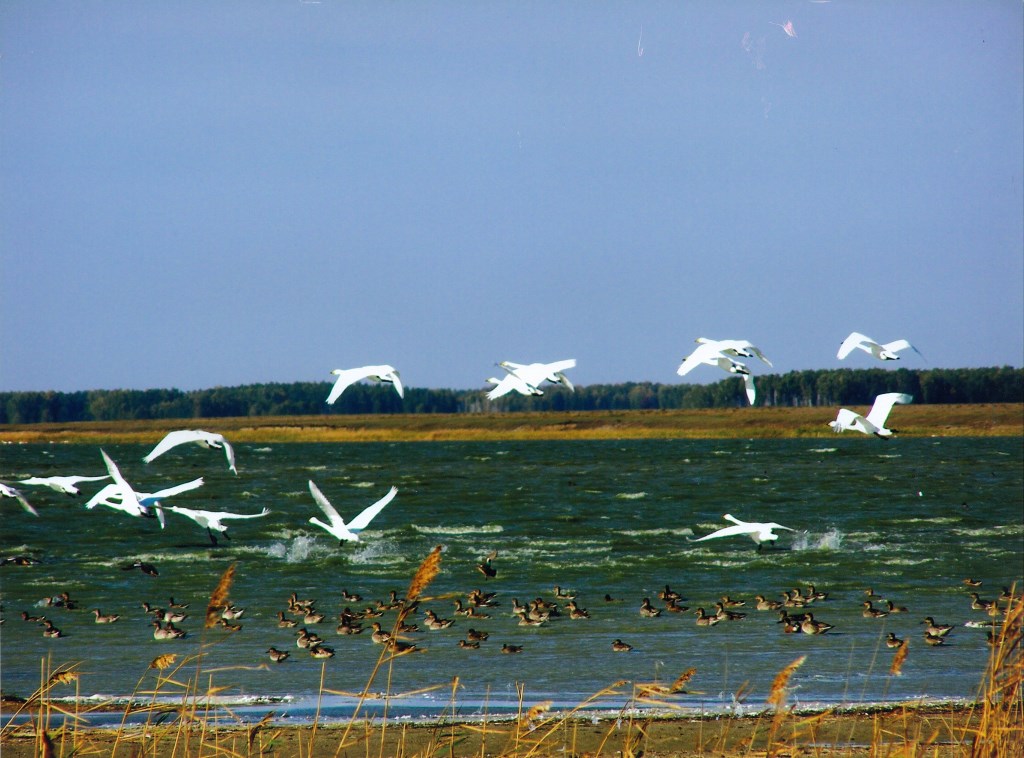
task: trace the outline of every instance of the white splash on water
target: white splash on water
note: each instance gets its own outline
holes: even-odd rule
[[[638,499],[646,498],[648,493],[641,491],[642,492],[630,493],[618,493],[615,497],[619,499],[633,500]]]
[[[271,557],[281,559],[288,563],[301,563],[307,561],[317,546],[317,538],[303,535],[294,538],[290,543],[284,542],[274,542],[267,549],[267,554]]]
[[[828,447],[824,448],[811,448],[808,452],[819,453],[831,453],[836,452],[838,448],[834,447]]]
[[[792,550],[796,551],[813,550],[840,550],[845,535],[837,529],[832,529],[822,534],[812,534],[808,532],[802,532],[795,537],[792,544]]]

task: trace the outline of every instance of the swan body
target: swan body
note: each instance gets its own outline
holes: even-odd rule
[[[703,537],[689,540],[694,543],[718,538],[742,535],[747,536],[757,544],[758,548],[765,542],[773,542],[777,540],[779,535],[774,533],[774,529],[782,529],[792,531],[796,530],[774,522],[745,522],[738,519],[729,514],[725,514],[724,518],[728,521],[733,522],[733,526],[725,527]]]
[[[322,528],[339,540],[339,543],[350,541],[356,542],[360,541],[359,533],[391,502],[398,492],[397,487],[392,486],[388,492],[380,499],[362,511],[347,524],[337,511],[311,479],[308,486],[312,496],[328,519],[327,523],[315,517],[310,517],[309,522]]]
[[[218,449],[223,448],[231,471],[237,475],[233,448],[222,434],[209,432],[201,430],[177,430],[167,434],[143,460],[148,463],[174,447],[191,442],[207,448]]]
[[[543,395],[542,391],[524,381],[521,377],[514,373],[508,373],[502,379],[492,378],[488,378],[485,382],[495,385],[492,389],[488,391],[486,398],[492,400],[513,392],[517,392],[523,395]]]
[[[899,360],[898,352],[907,349],[911,349],[921,355],[920,351],[905,339],[896,340],[888,343],[881,344],[858,332],[852,332],[841,344],[837,354],[838,359],[845,359],[854,349],[860,349],[881,361],[894,360]]]
[[[517,376],[528,385],[537,388],[545,381],[566,386],[570,391],[574,391],[574,386],[564,372],[576,366],[576,359],[569,359],[546,364],[542,363],[520,364],[509,361],[503,361],[498,364],[508,372]]]
[[[885,393],[877,396],[867,416],[863,416],[845,408],[840,409],[836,419],[829,424],[837,434],[848,430],[861,432],[865,434],[873,434],[880,437],[890,437],[894,432],[884,426],[894,404],[910,404],[913,399],[912,395],[901,393]]]
[[[264,507],[261,512],[253,514],[236,514],[228,512],[217,512],[193,509],[177,506],[170,506],[168,510],[191,519],[201,526],[206,528],[213,544],[217,546],[217,537],[213,534],[214,530],[228,539],[227,526],[221,522],[226,520],[260,518],[269,514],[270,510]]]
[[[382,383],[389,383],[393,385],[400,398],[404,398],[404,389],[398,371],[391,365],[375,365],[349,369],[336,369],[330,372],[338,377],[327,398],[326,402],[333,405],[338,398],[350,385],[364,379]]]
[[[684,376],[700,365],[709,365],[717,367],[726,372],[739,375],[743,377],[745,391],[749,404],[753,405],[756,399],[756,390],[753,377],[746,365],[733,359],[735,357],[757,357],[770,366],[772,365],[761,350],[747,340],[712,340],[703,337],[697,338],[698,346],[691,354],[684,358],[677,370],[677,375]]]
[[[19,484],[34,486],[43,486],[48,487],[57,492],[70,495],[77,495],[81,493],[76,485],[81,482],[106,480],[110,478],[109,474],[101,476],[64,476],[32,477],[19,481]]]

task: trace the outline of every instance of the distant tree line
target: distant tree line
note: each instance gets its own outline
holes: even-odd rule
[[[747,405],[742,381],[737,377],[706,385],[639,382],[580,386],[573,393],[561,387],[546,388],[542,396],[511,395],[489,402],[485,389],[465,390],[406,388],[404,401],[390,386],[362,384],[350,386],[332,407],[325,403],[331,382],[268,383],[187,391],[173,389],[9,392],[0,393],[0,425],[56,422],[303,415],[401,413],[472,413],[525,411],[566,411],[743,407]],[[778,375],[756,375],[757,406],[793,406],[869,405],[877,394],[894,391],[912,394],[915,403],[938,404],[963,403],[1024,402],[1024,369],[1009,367],[916,370],[854,369],[796,371]]]

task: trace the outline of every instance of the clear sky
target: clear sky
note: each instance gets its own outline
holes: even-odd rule
[[[331,369],[390,362],[413,387],[481,388],[497,362],[578,359],[574,382],[681,381],[674,371],[699,336],[753,340],[775,364],[754,372],[880,365],[861,352],[839,363],[837,345],[853,330],[883,342],[906,337],[925,355],[905,355],[900,366],[953,368],[1024,363],[1024,10],[1019,0],[943,2],[396,2],[206,1],[147,3],[4,0],[0,11],[0,390],[176,387],[184,389],[273,381],[330,380]],[[686,376],[687,382],[725,378],[709,366]]]

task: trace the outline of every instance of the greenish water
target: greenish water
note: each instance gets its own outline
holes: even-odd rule
[[[228,564],[238,562],[230,600],[246,608],[240,632],[209,630],[204,667],[233,703],[286,696],[297,718],[306,714],[320,683],[322,664],[294,645],[295,633],[276,624],[290,593],[312,599],[328,618],[315,628],[337,654],[325,664],[325,686],[342,692],[362,689],[380,650],[366,635],[337,636],[337,612],[404,591],[418,565],[436,544],[444,547],[442,571],[426,593],[432,596],[481,588],[498,593],[491,619],[458,619],[449,630],[409,635],[427,653],[397,659],[391,678],[394,693],[444,684],[441,691],[411,699],[396,712],[434,716],[449,703],[451,677],[459,675],[458,708],[465,715],[514,707],[520,682],[529,701],[577,702],[616,681],[670,681],[691,666],[697,669],[682,705],[712,709],[735,708],[733,695],[746,684],[745,706],[762,704],[776,673],[798,656],[808,657],[791,680],[793,702],[858,704],[884,700],[972,698],[989,653],[984,630],[962,625],[988,616],[971,608],[965,576],[982,580],[981,597],[993,598],[1024,574],[1024,455],[1021,438],[876,440],[857,436],[824,440],[536,442],[240,445],[236,448],[239,476],[229,474],[222,452],[179,446],[147,466],[140,461],[149,448],[115,445],[105,448],[137,490],[151,491],[203,475],[206,485],[173,501],[187,507],[250,513],[269,507],[268,517],[234,523],[220,547],[212,548],[204,529],[171,512],[166,527],[101,507],[87,512],[82,505],[103,483],[86,483],[78,499],[37,488],[23,488],[41,515],[35,519],[6,498],[2,504],[2,555],[32,554],[40,564],[0,567],[4,613],[0,651],[3,691],[26,695],[38,687],[41,658],[55,666],[79,661],[81,695],[126,696],[161,652],[197,653],[208,596]],[[0,449],[0,479],[10,482],[33,475],[105,473],[98,448],[85,445],[8,445]],[[826,636],[783,634],[775,614],[753,610],[753,599],[811,584],[830,595],[810,610],[836,628]],[[344,546],[306,521],[319,512],[306,487],[311,478],[347,518],[397,485],[400,493],[356,543]],[[703,629],[692,612],[641,619],[638,607],[667,584],[684,596],[686,606],[711,608],[723,594],[746,600],[746,619]],[[511,614],[512,599],[551,598],[554,584],[574,589],[590,620],[555,619],[538,628],[519,627]],[[726,525],[722,514],[789,525],[775,549],[758,553],[748,538],[687,542]],[[143,601],[165,607],[170,597],[191,604],[182,641],[155,641]],[[871,620],[860,615],[867,586],[912,611]],[[912,644],[901,677],[887,676],[893,652],[880,643],[892,631]],[[946,646],[931,648],[921,640],[925,615],[956,626]],[[39,625],[21,620],[21,611],[48,616],[67,636],[46,640]],[[470,626],[491,633],[478,651],[456,647]],[[39,602],[66,590],[83,610],[44,608]],[[474,567],[489,551],[498,550],[496,579],[486,580]],[[123,562],[142,559],[158,566],[158,578],[120,569]],[[284,664],[261,667],[271,644],[292,654]],[[326,701],[327,715],[344,715],[351,702],[339,696]],[[424,602],[441,616],[453,618],[453,599]],[[90,609],[122,615],[115,624],[95,625]],[[635,646],[628,655],[610,651],[616,637]],[[365,596],[364,603],[342,603],[342,588]],[[522,655],[501,655],[502,643],[522,645]]]

